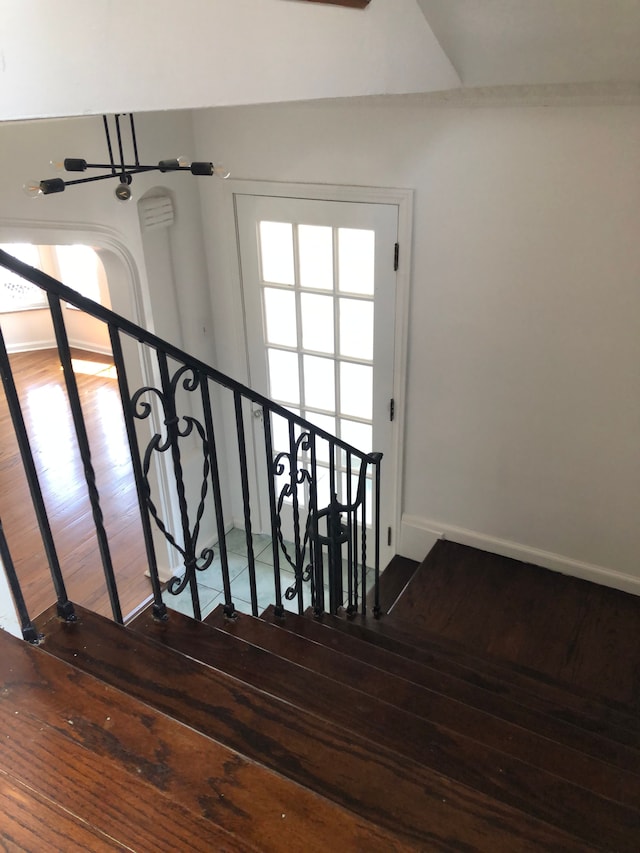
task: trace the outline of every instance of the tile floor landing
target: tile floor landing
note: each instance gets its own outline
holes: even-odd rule
[[[244,530],[234,528],[225,536],[233,602],[238,612],[251,614],[251,600],[246,538]],[[252,538],[254,558],[258,607],[258,614],[275,602],[273,564],[273,553],[271,537],[263,534],[255,534]],[[205,570],[197,574],[199,598],[203,618],[215,609],[224,599],[219,549],[214,545],[214,562]],[[193,608],[190,590],[187,586],[177,597],[165,592],[164,598],[166,606],[193,617]],[[284,593],[294,584],[294,572],[281,552],[280,561],[283,602],[286,608],[297,611],[298,605],[297,597],[290,601],[285,600]],[[303,586],[303,602],[305,610],[311,604],[309,583]],[[295,545],[285,542],[288,552],[295,553]],[[328,604],[328,589],[325,585],[325,600]]]

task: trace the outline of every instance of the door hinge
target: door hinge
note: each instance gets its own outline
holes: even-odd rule
[[[390,400],[389,408],[389,412],[390,422],[394,421],[395,413],[395,401],[392,397]]]
[[[396,242],[394,248],[394,271],[398,271],[399,265],[399,243]]]
[[[391,547],[392,539],[392,528],[388,526],[387,537],[387,545]]]

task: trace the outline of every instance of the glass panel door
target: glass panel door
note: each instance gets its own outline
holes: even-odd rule
[[[350,203],[238,195],[236,201],[251,386],[363,452],[380,451],[385,453],[385,478],[391,475],[389,404],[393,391],[395,277],[393,259],[398,213],[396,205]],[[328,442],[319,442],[315,453],[318,466],[318,506],[328,503],[332,487],[343,502],[352,488],[342,452],[335,458],[335,481],[331,487]],[[289,449],[289,436],[282,419],[274,418],[273,435],[275,453]],[[386,500],[383,523],[391,523],[392,501]],[[302,486],[297,497],[302,507],[310,499]]]

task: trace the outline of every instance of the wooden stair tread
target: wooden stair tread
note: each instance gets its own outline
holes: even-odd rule
[[[201,826],[205,841],[220,826],[213,849],[279,851],[284,848],[323,851],[326,832],[339,832],[347,850],[398,850],[407,849],[356,816],[249,760],[71,665],[0,631],[2,685],[0,693],[0,715],[11,724],[12,738],[2,745],[0,766],[40,790],[41,796],[63,796],[67,782],[74,796],[83,797],[77,780],[67,766],[67,752],[76,754],[80,784],[94,763],[118,780],[118,789],[110,805],[117,808],[116,825],[126,804],[122,801],[128,775],[154,790],[155,801],[151,805],[152,831],[160,808],[169,815],[170,822],[183,814],[188,826]],[[36,726],[35,737],[23,742],[14,726],[19,722],[24,733]],[[171,849],[199,849],[197,839],[186,845],[183,840]],[[58,759],[48,744],[63,744],[64,754]],[[234,848],[225,833],[242,838],[242,846]],[[134,792],[130,799],[137,815],[138,795]],[[101,777],[93,790],[104,796]],[[41,738],[47,739],[36,755],[35,751]],[[30,765],[32,758],[39,772],[35,774]]]
[[[126,769],[112,744],[111,753],[97,751],[86,742],[95,735],[95,728],[89,733],[86,719],[75,714],[75,673],[71,666],[43,655],[39,650],[17,640],[10,645],[3,640],[3,668],[7,665],[0,704],[0,728],[9,733],[0,754],[0,770],[36,796],[75,818],[107,840],[118,842],[117,849],[144,849],[154,838],[154,848],[168,852],[177,849],[207,852],[214,848],[234,853],[258,849],[244,840],[240,842],[225,830],[195,813],[183,802],[179,811],[160,785],[150,784],[128,758]],[[66,680],[56,698],[67,709],[65,714],[56,713],[57,719],[44,720],[48,710],[43,702],[35,701],[32,685],[49,683],[49,672],[58,669],[56,683]],[[130,723],[116,703],[103,703],[101,725],[109,734]],[[153,722],[147,708],[131,701],[127,710],[137,718],[144,717],[148,726]],[[83,677],[81,687],[85,687],[89,677]]]
[[[86,825],[82,820],[51,801],[0,771],[0,813],[2,817],[0,843],[4,851],[22,851],[63,850],[67,853],[86,853],[89,849],[93,853],[105,853],[109,851],[123,851],[132,849]]]
[[[469,648],[460,642],[429,631],[422,626],[406,623],[397,614],[388,614],[384,618],[376,619],[357,615],[348,619],[340,617],[323,616],[327,624],[372,642],[378,642],[384,647],[392,650],[401,644],[418,651],[428,659],[434,653],[446,657],[478,672],[497,678],[508,677],[509,681],[520,688],[538,694],[542,689],[548,697],[556,697],[561,705],[571,699],[579,708],[581,713],[608,720],[613,724],[636,733],[640,745],[640,717],[627,705],[588,691],[576,685],[570,685],[539,671]],[[371,632],[381,639],[374,641]],[[401,648],[398,653],[405,654]]]
[[[635,846],[640,825],[640,776],[628,774],[539,738],[532,738],[526,757],[538,762],[534,765],[484,743],[479,729],[491,727],[492,719],[446,701],[450,715],[471,716],[465,733],[425,718],[361,692],[234,636],[229,632],[176,613],[166,622],[156,622],[148,609],[132,626],[167,647],[191,656],[248,684],[280,698],[333,724],[365,737],[378,747],[385,747],[412,761],[549,823],[586,838],[605,838],[623,849],[625,844]],[[508,738],[527,738],[527,732],[514,728],[503,733],[501,746],[508,747]],[[562,777],[540,769],[548,751]],[[495,741],[499,739],[501,726],[494,728]],[[239,618],[244,622],[259,622],[248,616]],[[613,788],[620,803],[610,796]],[[441,719],[447,719],[446,708]],[[598,796],[591,786],[598,788]]]
[[[603,756],[613,749],[612,757],[618,750],[616,744],[629,748],[640,751],[640,736],[627,725],[628,717],[619,715],[608,706],[581,695],[566,686],[550,686],[545,679],[538,682],[531,678],[526,678],[526,687],[521,686],[516,673],[512,678],[508,667],[487,670],[472,659],[471,663],[452,658],[438,650],[428,652],[387,637],[376,630],[371,630],[356,621],[323,615],[320,620],[303,617],[288,613],[285,628],[407,678],[428,687],[439,682],[443,685],[440,690],[448,693],[453,689],[455,695],[466,696],[461,684],[465,683],[484,690],[484,708],[501,717],[511,701],[563,724],[591,732],[594,737],[602,738]],[[266,620],[278,622],[273,607],[268,607],[263,616]],[[621,765],[634,769],[635,763]],[[611,741],[610,748],[604,744]]]
[[[307,669],[339,682],[344,690],[356,690],[437,725],[446,738],[446,732],[454,732],[477,741],[485,746],[547,771],[607,798],[626,804],[635,809],[640,803],[640,754],[631,754],[625,764],[634,766],[634,772],[609,764],[610,751],[606,751],[602,760],[593,756],[602,743],[587,733],[548,720],[544,735],[536,733],[535,726],[541,727],[539,716],[519,706],[512,706],[510,719],[501,718],[474,706],[482,704],[481,698],[472,703],[478,690],[467,691],[467,702],[427,688],[290,632],[279,630],[278,625],[241,615],[236,620],[225,619],[221,607],[205,619],[206,623]],[[402,737],[415,758],[415,740],[408,729],[400,727]]]
[[[73,661],[74,665],[93,674],[205,734],[306,785],[363,816],[410,845],[427,845],[432,849],[458,849],[466,844],[470,849],[553,850],[594,850],[587,839],[577,837],[437,774],[383,747],[377,747],[355,733],[343,738],[340,730],[309,714],[141,636],[78,608],[79,622],[65,625],[54,618],[45,628],[48,633],[44,649]],[[186,707],[183,696],[192,697]]]

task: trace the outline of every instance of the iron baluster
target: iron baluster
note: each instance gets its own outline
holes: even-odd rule
[[[183,364],[170,376],[166,352],[156,351],[163,390],[150,386],[145,386],[136,391],[131,400],[131,409],[134,417],[140,420],[150,418],[153,413],[153,406],[143,396],[148,395],[159,404],[166,435],[156,432],[148,443],[143,459],[142,471],[144,495],[149,513],[169,544],[180,554],[185,570],[182,577],[176,575],[168,582],[167,591],[176,596],[189,586],[195,618],[200,619],[201,614],[196,575],[196,571],[205,571],[212,563],[214,554],[212,548],[205,548],[197,555],[197,542],[206,500],[210,467],[209,450],[204,427],[194,416],[182,416],[184,425],[181,430],[175,399],[179,384],[186,392],[194,392],[203,378],[193,366]],[[171,456],[179,511],[183,545],[180,545],[161,517],[151,495],[150,474],[153,460],[157,454],[162,454],[171,451]],[[179,441],[190,436],[195,431],[201,443],[203,460],[200,497],[192,530],[189,515]]]
[[[284,608],[282,602],[282,597],[279,542],[278,537],[278,516],[275,492],[275,479],[273,469],[273,446],[271,422],[271,415],[267,407],[263,406],[262,410],[268,480],[269,505],[270,509],[271,523],[272,552],[273,556],[274,572],[275,615],[281,618],[284,614]]]
[[[361,611],[364,614],[366,610],[366,596],[364,592],[367,587],[366,575],[367,567],[367,528],[366,524],[367,516],[367,509],[366,500],[364,500],[362,504],[361,537],[361,550],[362,554],[361,559],[361,573],[363,593]]]
[[[285,462],[289,469],[288,481],[283,484],[278,497],[276,511],[277,515],[276,522],[278,539],[282,553],[294,572],[294,583],[287,588],[284,596],[289,602],[298,596],[298,611],[303,613],[302,583],[309,581],[312,570],[311,564],[305,565],[312,519],[308,513],[303,536],[300,531],[299,515],[294,520],[294,540],[295,555],[290,555],[282,534],[282,509],[287,498],[291,498],[294,507],[293,495],[297,495],[298,486],[303,486],[311,481],[311,474],[303,465],[298,469],[298,456],[308,451],[311,432],[303,432],[291,443],[294,438],[291,433],[292,427],[289,420],[289,435],[290,449],[277,454],[272,467],[272,477],[281,477],[285,471]]]
[[[381,488],[380,473],[382,454],[376,453],[372,454],[373,460],[375,483],[375,495],[374,502],[375,522],[374,529],[375,541],[374,546],[375,550],[374,555],[374,601],[373,614],[377,618],[381,615],[379,587],[380,583],[379,574],[380,576],[380,496]]]
[[[109,324],[109,334],[122,404],[125,427],[127,435],[140,515],[142,530],[154,601],[153,608],[154,618],[163,620],[167,619],[167,609],[162,597],[162,593],[158,571],[157,558],[153,538],[148,508],[138,440],[135,427],[125,363],[121,340],[119,331],[113,324]]]
[[[218,538],[218,547],[220,558],[224,597],[225,599],[224,610],[226,617],[232,617],[236,614],[232,598],[228,558],[225,535],[225,530],[217,453],[209,387],[209,380],[203,377],[201,384],[201,390],[206,432],[210,453],[210,462],[211,468],[210,472]]]
[[[354,582],[356,589],[356,606],[358,597],[359,564],[358,537],[358,517],[359,507],[355,507],[352,514],[352,543],[353,565],[353,572]],[[361,578],[360,588],[360,596],[361,606],[363,609],[366,595],[366,583]],[[364,568],[360,567],[363,573],[362,578],[364,578]],[[365,501],[366,499],[366,490],[365,492]]]
[[[320,615],[324,610],[324,584],[322,567],[321,550],[318,539],[317,471],[317,453],[316,434],[313,430],[310,434],[311,472],[309,487],[309,544],[312,592],[312,606],[316,615]]]
[[[0,327],[0,370],[6,398],[35,511],[36,517],[56,594],[58,615],[68,621],[74,621],[76,617],[73,604],[69,601],[47,513],[19,399],[12,372],[3,334]]]
[[[234,398],[240,467],[246,540],[247,544],[248,569],[249,577],[252,614],[258,617],[257,588],[256,584],[255,563],[251,522],[251,512],[245,436],[244,420],[242,408],[242,396],[237,389],[234,393]]]
[[[340,518],[337,508],[338,502],[336,480],[336,455],[338,451],[333,440],[329,446],[330,469],[329,484],[330,502],[326,516],[327,532],[328,560],[329,586],[330,612],[334,615],[341,603],[341,579],[336,576],[337,568],[336,559],[337,555],[336,538],[339,534]]]
[[[91,459],[91,451],[83,415],[78,388],[72,364],[70,349],[59,297],[49,292],[48,297],[58,351],[62,367],[80,454],[84,469],[86,483],[96,531],[96,535],[114,621],[123,624],[123,619],[107,535],[104,525],[104,519],[100,503],[100,498],[96,483],[96,478]]]
[[[298,458],[299,446],[296,440],[293,421],[289,421],[290,471],[290,493],[292,501],[295,557],[294,573],[295,577],[295,588],[298,601],[298,611],[301,616],[304,610],[302,580],[303,566],[302,567],[303,554],[301,546],[300,529],[300,514],[298,488]]]
[[[182,552],[184,560],[185,574],[183,580],[173,579],[169,584],[169,591],[176,595],[188,584],[190,588],[194,618],[200,621],[202,617],[196,575],[196,569],[205,570],[213,561],[213,553],[211,549],[205,549],[201,556],[204,561],[204,565],[197,566],[197,540],[207,492],[209,470],[208,449],[202,425],[192,416],[183,416],[184,428],[180,430],[180,419],[177,414],[176,395],[180,383],[184,390],[191,392],[199,387],[200,377],[194,369],[186,365],[181,365],[171,378],[166,353],[157,352],[164,404],[165,424],[167,432],[167,439],[164,450],[170,449],[177,494],[184,546]],[[200,499],[192,532],[190,523],[179,440],[190,436],[194,428],[199,434],[203,448],[203,474]]]
[[[22,635],[25,640],[33,644],[39,644],[41,637],[30,618],[5,535],[1,519],[0,520],[0,562],[4,568],[12,597],[14,602],[20,623]]]
[[[348,534],[347,543],[347,614],[350,615],[357,610],[357,592],[354,599],[354,592],[357,588],[357,579],[354,585],[353,566],[353,561],[352,520],[355,510],[349,509],[347,514],[346,529]],[[346,489],[347,493],[346,500],[348,506],[352,507],[352,492],[351,471],[352,459],[351,454],[348,450],[346,453]]]

